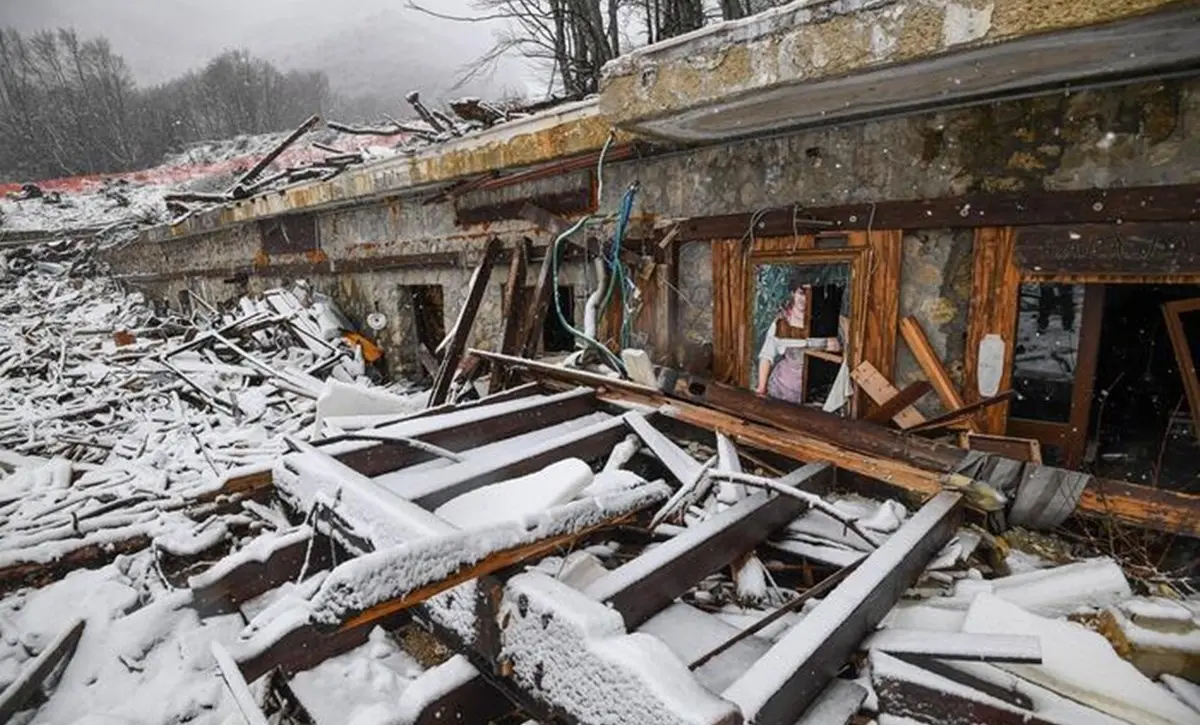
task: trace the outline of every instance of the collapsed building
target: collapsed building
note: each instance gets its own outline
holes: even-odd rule
[[[406,691],[398,722],[484,722],[520,714],[544,722],[847,723],[860,715],[868,690],[845,676],[847,662],[869,651],[872,709],[881,722],[1183,722],[1200,716],[1142,690],[1111,703],[1063,651],[1095,646],[1034,619],[1069,614],[1079,602],[1110,608],[1130,596],[1121,571],[1086,561],[1049,586],[1036,572],[987,583],[945,573],[1007,528],[1066,529],[1081,540],[1128,541],[1131,527],[1148,562],[1189,565],[1200,530],[1200,384],[1193,359],[1200,353],[1200,266],[1194,225],[1200,203],[1200,13],[1193,2],[801,2],[638,50],[611,63],[600,95],[306,183],[194,212],[102,254],[118,280],[180,310],[235,301],[303,278],[368,327],[393,375],[432,379],[431,408],[407,419],[358,397],[335,421],[338,434],[288,442],[277,466],[228,476],[214,496],[279,496],[304,526],[279,530],[188,581],[200,612],[240,612],[251,623],[217,660],[246,719],[261,717],[246,681],[281,681],[413,619],[453,652]],[[810,588],[740,633],[706,619],[710,575],[732,566],[738,572],[780,527],[799,534],[771,544]],[[1141,672],[1196,679],[1195,653],[1173,644],[1153,653],[1132,633],[1149,621],[1194,622],[1196,612],[1150,600],[1104,610]],[[915,511],[877,529],[862,522],[888,516],[888,504],[848,513],[822,501],[833,488],[901,501]],[[522,525],[478,517],[524,476],[541,488],[514,505]],[[912,584],[951,586],[950,604],[896,606]],[[569,556],[598,532],[621,542],[597,559]],[[716,483],[708,519],[688,520],[704,482]],[[1015,621],[1043,635],[1040,647],[1000,623]],[[822,538],[794,521],[824,515]],[[260,597],[298,581],[269,606]],[[573,368],[536,361],[572,356]]]

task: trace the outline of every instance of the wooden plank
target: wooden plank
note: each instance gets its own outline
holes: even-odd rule
[[[917,362],[938,395],[947,411],[954,411],[965,407],[965,403],[939,357],[933,349],[919,321],[914,316],[908,316],[900,321],[901,334]],[[972,430],[978,430],[978,426],[973,422],[968,423]]]
[[[861,649],[867,651],[881,651],[893,655],[916,655],[945,660],[1041,664],[1043,660],[1040,640],[1037,636],[984,634],[884,628],[869,637],[861,644]]]
[[[708,575],[732,563],[753,550],[773,532],[799,516],[807,508],[803,502],[793,497],[773,495],[764,491],[756,493],[637,557],[620,568],[621,574],[608,575],[589,586],[584,593],[600,601],[607,602],[623,615],[627,631],[632,631]],[[811,464],[782,479],[781,483],[814,493],[824,493],[833,486],[834,468],[826,464]]]
[[[798,722],[795,725],[846,725],[859,711],[868,694],[866,688],[852,681],[841,679],[836,679],[831,682]]]
[[[532,242],[525,238],[514,247],[507,280],[505,286],[504,323],[498,352],[511,355],[519,354],[519,349],[524,339],[523,324],[526,311],[526,289],[525,284],[528,260],[532,250]],[[508,371],[501,366],[493,366],[489,392],[497,392],[505,389],[509,386],[510,378]]]
[[[910,406],[918,401],[932,390],[930,383],[924,380],[918,380],[906,387],[889,400],[885,401],[878,409],[864,419],[870,422],[884,423],[895,418],[906,410],[911,410]]]
[[[1169,185],[1063,191],[1031,191],[973,194],[964,196],[860,203],[803,209],[801,227],[805,219],[822,220],[838,230],[968,228],[1034,225],[1123,224],[1135,222],[1189,221],[1200,217],[1200,184]],[[796,228],[796,209],[791,205],[767,211],[693,218],[680,222],[677,243],[741,238],[755,221],[754,233],[760,237],[793,235]]]
[[[903,524],[901,528],[871,554],[837,589],[837,596],[826,597],[723,693],[724,697],[739,705],[745,719],[758,725],[793,725],[840,671],[859,645],[917,579],[929,561],[953,535],[961,520],[961,496],[941,492]]]
[[[1036,439],[1010,436],[1001,436],[986,434],[964,433],[960,435],[962,446],[967,449],[993,453],[1012,459],[1026,462],[1041,463],[1042,459],[1040,442]]]
[[[899,229],[875,229],[864,233],[853,232],[848,235],[852,246],[856,241],[856,236],[862,233],[868,252],[866,266],[870,271],[864,278],[854,280],[864,287],[864,297],[861,308],[862,312],[851,318],[851,330],[857,327],[862,329],[862,348],[861,360],[871,362],[886,380],[894,380],[902,253],[903,232]],[[865,403],[859,403],[859,411],[865,410]]]
[[[713,332],[713,376],[715,380],[728,384],[739,384],[748,379],[747,361],[742,359],[742,351],[750,349],[746,336],[748,326],[743,318],[746,313],[746,268],[742,242],[733,239],[714,242],[712,246]]]
[[[202,574],[203,585],[192,585],[192,605],[203,617],[235,611],[240,604],[295,579],[307,560],[310,572],[320,571],[330,566],[329,540],[310,544],[312,534],[306,537],[292,541],[271,550],[264,559],[247,559],[223,575],[218,580],[209,582]],[[276,534],[266,534],[268,538]]]
[[[591,598],[607,602],[622,615],[628,632],[633,630],[707,575],[727,565],[766,539],[772,531],[792,520],[804,504],[791,497],[772,496],[764,492],[745,499],[698,526],[694,527],[610,572],[589,586],[585,593]],[[453,690],[425,708],[417,722],[430,723],[434,712],[448,709],[446,703],[461,703],[471,691],[480,689],[485,679],[477,671],[474,676],[459,683]],[[817,493],[832,484],[833,470],[830,466],[815,465],[802,468],[787,478],[794,486]],[[509,709],[507,703],[496,701],[494,710],[477,714],[479,723],[501,715]]]
[[[1020,274],[1015,263],[1014,250],[1015,231],[1011,228],[984,227],[976,230],[973,250],[974,260],[970,309],[966,342],[964,383],[962,398],[967,402],[974,402],[982,398],[978,386],[979,345],[988,334],[998,335],[1005,345],[1005,352],[999,389],[1004,390],[1011,388],[1020,285]],[[1004,435],[1008,416],[1008,405],[1004,404],[991,409],[976,419],[978,426],[975,432]]]
[[[606,456],[628,433],[621,418],[612,418],[575,432],[569,433],[531,450],[515,450],[485,461],[456,464],[459,475],[453,477],[447,468],[447,475],[439,479],[434,487],[415,493],[414,500],[417,504],[431,510],[458,496],[483,486],[536,472],[551,464],[569,457],[575,457],[587,460]]]
[[[230,187],[229,192],[236,197],[244,196],[246,185],[251,183],[275,160],[289,147],[321,121],[318,115],[312,115],[301,124],[266,154],[248,170]]]
[[[32,697],[41,690],[42,685],[63,660],[69,660],[76,648],[84,630],[86,622],[82,619],[76,619],[42,650],[5,689],[0,695],[0,723],[6,723],[17,713],[26,707]]]
[[[433,407],[444,403],[459,363],[478,310],[488,286],[492,268],[501,248],[500,240],[494,237],[487,242],[483,257],[473,275],[467,295],[459,314],[449,342],[444,352],[439,370],[430,393],[429,406]]]
[[[552,301],[552,295],[557,293],[552,279],[553,261],[549,248],[542,261],[538,277],[529,306],[528,316],[523,325],[523,340],[520,346],[520,355],[526,357],[537,356],[543,338],[545,319]]]
[[[914,433],[935,430],[948,427],[957,422],[972,415],[981,410],[987,409],[1005,403],[1015,396],[1015,391],[1009,390],[996,395],[974,402],[913,427],[908,432]]]
[[[526,404],[492,413],[482,409],[477,418],[448,422],[445,426],[414,435],[415,439],[456,453],[523,434],[583,416],[595,411],[595,396],[587,390],[544,398],[530,398]],[[398,442],[364,446],[334,455],[336,459],[369,478],[437,458],[435,454]],[[340,437],[321,442],[322,445],[348,438]]]
[[[1191,351],[1191,343],[1183,327],[1181,315],[1187,312],[1195,312],[1200,310],[1200,298],[1170,302],[1163,305],[1163,311],[1169,335],[1184,386],[1193,424],[1193,433],[1200,439],[1200,380],[1197,376],[1197,370]]]
[[[865,360],[851,372],[851,378],[880,407],[864,419],[882,423],[892,419],[900,428],[907,428],[925,421],[925,417],[911,405],[925,393],[910,385],[908,396],[917,395],[909,401],[900,397],[901,393],[870,361]]]

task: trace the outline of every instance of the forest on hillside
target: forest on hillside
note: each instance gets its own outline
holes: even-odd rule
[[[159,85],[138,87],[125,62],[104,38],[82,38],[70,28],[24,35],[12,29],[0,29],[0,139],[0,180],[18,181],[139,169],[158,163],[164,155],[195,141],[280,130],[298,124],[309,115],[330,110],[334,99],[325,73],[318,71],[283,71],[243,50],[228,50],[198,69]]]

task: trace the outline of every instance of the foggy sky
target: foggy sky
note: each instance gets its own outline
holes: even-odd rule
[[[124,57],[139,83],[150,84],[164,81],[200,65],[223,50],[242,46],[284,68],[321,69],[328,73],[335,90],[355,94],[377,94],[394,97],[416,88],[431,96],[460,93],[497,97],[505,87],[539,96],[545,89],[536,74],[519,61],[504,62],[491,81],[479,82],[457,93],[449,90],[462,65],[490,48],[495,25],[483,23],[455,23],[429,17],[407,8],[405,0],[0,0],[0,25],[13,26],[25,32],[71,26],[85,36],[105,35],[117,53]],[[471,0],[430,0],[426,5],[442,13],[465,13]]]

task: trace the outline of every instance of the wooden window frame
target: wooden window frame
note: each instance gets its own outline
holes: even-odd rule
[[[1184,385],[1187,400],[1193,423],[1193,432],[1200,439],[1200,380],[1197,376],[1195,361],[1191,353],[1190,343],[1184,330],[1181,317],[1184,313],[1200,311],[1200,298],[1167,302],[1163,306],[1163,311],[1169,336]]]

